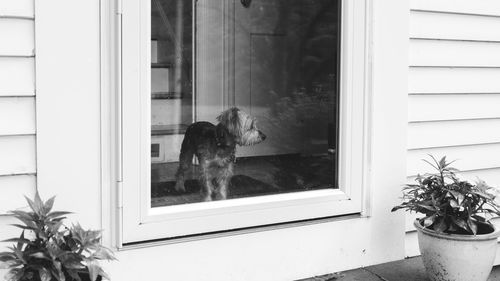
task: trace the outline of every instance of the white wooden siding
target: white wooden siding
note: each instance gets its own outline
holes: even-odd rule
[[[409,73],[409,93],[433,94],[446,93],[500,93],[500,68],[473,68],[435,67],[419,67],[411,66]]]
[[[484,41],[500,41],[500,17],[496,17],[472,15],[428,12],[424,11],[412,11],[410,22],[410,38],[438,39],[439,40],[461,40]]]
[[[34,193],[34,189],[36,178],[34,175],[20,175],[16,176],[0,177],[0,183],[2,195],[0,198],[0,214],[5,213],[10,210],[15,210],[27,206],[24,200],[23,194],[29,197],[33,197]],[[21,205],[20,202],[23,202]]]
[[[0,56],[0,96],[30,96],[35,94],[35,89],[34,58],[18,57],[13,57],[9,56],[5,57]]]
[[[420,10],[435,11],[455,13],[473,14],[484,15],[495,15],[500,16],[500,1],[496,0],[480,0],[478,1],[464,0],[411,0],[411,8],[414,10]]]
[[[32,134],[27,136],[4,136],[0,137],[0,155],[3,155],[0,158],[0,176],[23,174],[33,174],[36,172],[35,159],[35,138]]]
[[[34,19],[34,0],[0,0],[0,18],[5,18],[5,17],[9,18],[13,17],[30,19]]]
[[[496,118],[500,118],[500,94],[433,94],[432,96],[428,95],[409,95],[409,113],[408,118],[409,122],[435,121],[456,120],[487,119]]]
[[[425,40],[413,39],[410,43],[410,65],[415,66],[445,66],[468,67],[500,67],[500,44],[496,43],[476,41],[457,41],[435,40]]]
[[[18,135],[22,134],[26,135],[35,133],[35,101],[33,97],[0,97],[0,135]]]
[[[459,146],[475,144],[479,144],[500,143],[500,119],[481,119],[477,120],[440,121],[434,122],[424,122],[410,123],[408,130],[408,149],[437,148],[442,147]]]
[[[449,160],[457,160],[453,165],[462,171],[461,177],[468,180],[483,179],[493,186],[500,187],[500,1],[494,0],[471,1],[467,0],[411,0],[410,22],[409,85],[408,137],[407,174],[409,182],[413,181],[416,175],[432,171],[432,167],[420,160],[431,154],[438,158],[446,155]],[[408,214],[406,222],[406,256],[419,255],[416,236],[413,225],[416,214]]]
[[[3,222],[11,221],[3,215],[8,210],[25,207],[23,195],[32,196],[36,187],[36,146],[35,141],[36,137],[35,106],[35,61],[34,0],[0,0],[0,138],[0,227],[2,231],[0,235],[0,240],[7,238]]]
[[[493,144],[488,144],[476,145],[478,144],[460,146],[442,147],[423,149],[410,149],[408,152],[408,157],[407,176],[413,176],[419,173],[433,172],[433,168],[421,160],[424,159],[428,159],[429,154],[433,155],[437,158],[439,158],[446,155],[449,160],[457,160],[454,164],[455,167],[463,171],[487,169],[495,168],[500,166],[500,143]]]
[[[0,53],[3,56],[34,56],[34,25],[32,20],[5,18],[0,18],[0,38],[2,38],[2,44],[0,44]]]

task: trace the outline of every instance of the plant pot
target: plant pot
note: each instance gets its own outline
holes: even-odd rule
[[[78,273],[78,274],[82,281],[90,281],[91,279],[90,280],[90,275],[87,273]],[[99,275],[98,274],[96,281],[102,281],[102,277]],[[65,279],[68,280],[73,280],[71,279]]]
[[[466,235],[438,233],[429,229],[425,229],[416,219],[414,224],[418,232],[418,236],[419,246],[423,261],[428,277],[433,281],[487,281],[489,275],[491,271],[496,254],[497,248],[497,239],[500,235],[500,231],[492,227],[489,234]]]
[[[31,277],[21,279],[21,281],[41,281],[41,280],[37,272],[30,270],[32,273]],[[78,272],[79,278],[80,276],[81,281],[90,281],[90,275],[86,272]],[[66,281],[74,281],[76,280],[72,278],[66,273],[64,273]],[[102,276],[98,275],[96,281],[102,281]],[[53,281],[56,281],[54,278]]]

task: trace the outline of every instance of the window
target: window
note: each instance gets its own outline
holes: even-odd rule
[[[123,235],[125,243],[205,233],[360,212],[362,208],[362,191],[365,120],[365,2],[349,3],[338,0],[193,0],[154,0],[150,1],[124,0],[122,52],[123,178]]]

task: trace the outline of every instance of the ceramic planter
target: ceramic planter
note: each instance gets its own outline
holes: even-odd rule
[[[477,235],[441,234],[425,228],[416,220],[414,224],[418,232],[418,240],[423,262],[430,280],[435,281],[487,281],[489,275],[491,271],[497,250],[497,239],[500,235],[500,230],[494,229],[492,233]]]

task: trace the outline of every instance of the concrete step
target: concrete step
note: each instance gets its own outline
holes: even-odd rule
[[[428,281],[422,261],[420,257],[415,257],[398,261],[372,266],[343,272],[335,273],[303,279],[296,281]],[[493,267],[493,269],[488,280],[491,281],[500,280],[500,266]]]

